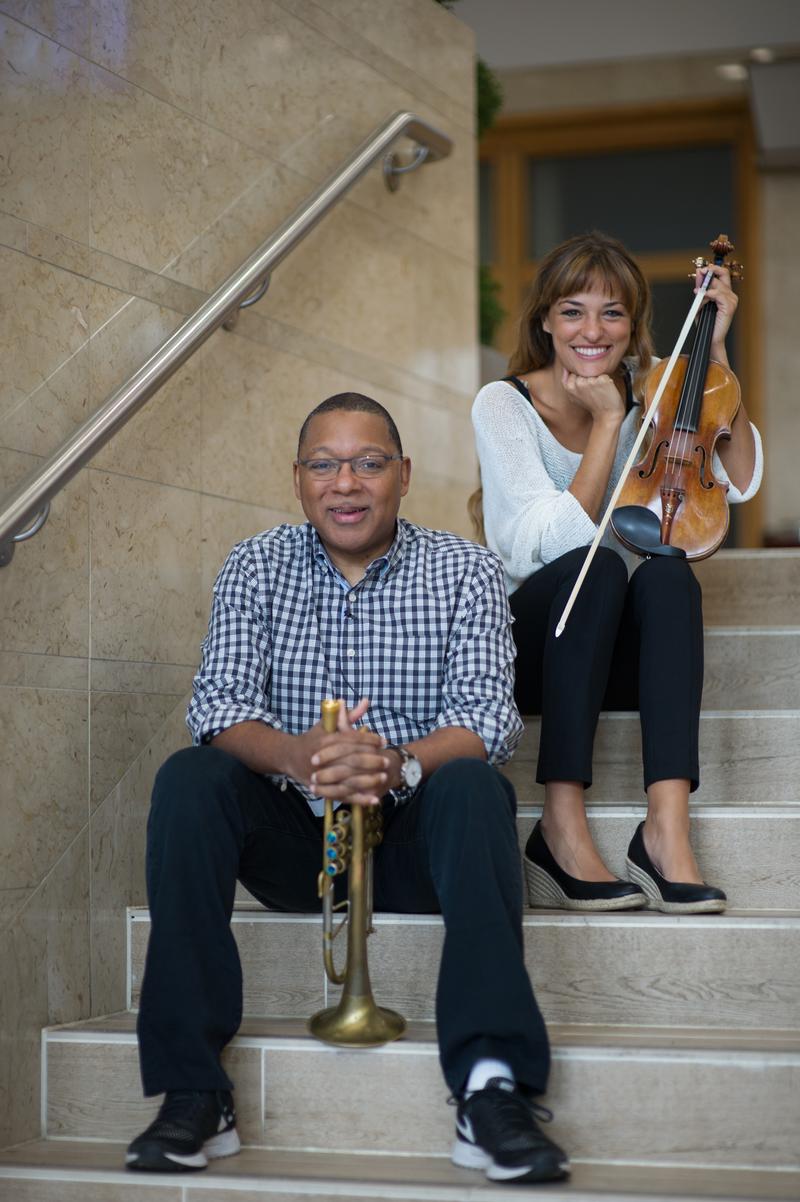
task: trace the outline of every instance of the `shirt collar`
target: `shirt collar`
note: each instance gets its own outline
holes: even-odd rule
[[[405,553],[409,539],[407,524],[404,519],[398,519],[396,529],[395,538],[386,553],[372,561],[367,568],[364,578],[383,578],[399,565]],[[309,522],[311,552],[314,559],[323,569],[337,577],[342,576],[331,560],[316,529]]]

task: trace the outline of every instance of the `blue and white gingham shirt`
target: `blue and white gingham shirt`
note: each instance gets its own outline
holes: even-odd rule
[[[523,730],[513,698],[513,645],[502,564],[492,552],[448,533],[429,530],[399,518],[396,536],[388,552],[371,563],[361,581],[352,587],[333,566],[311,524],[281,526],[240,543],[231,551],[216,580],[210,621],[187,718],[194,742],[199,743],[240,722],[255,720],[297,735],[318,722],[322,699],[343,697],[351,707],[364,695],[371,700],[364,722],[392,743],[410,743],[441,727],[463,727],[476,733],[484,743],[489,761],[498,765],[510,758]],[[298,785],[316,812],[321,812],[320,800]]]

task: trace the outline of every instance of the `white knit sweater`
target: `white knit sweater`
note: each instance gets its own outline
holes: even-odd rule
[[[583,456],[567,449],[557,441],[535,409],[512,384],[500,380],[482,387],[474,401],[472,417],[482,478],[484,519],[487,545],[501,557],[505,568],[507,588],[511,592],[536,570],[574,548],[590,544],[598,528],[569,489]],[[624,418],[608,489],[601,509],[603,513],[636,436],[639,411],[637,406]],[[763,468],[763,454],[759,432],[753,427],[756,449],[754,474],[748,488],[741,493],[730,481],[716,453],[712,467],[717,480],[730,483],[728,498],[733,504],[750,499],[759,489]],[[641,560],[625,552],[609,528],[602,542],[622,553],[631,568]]]

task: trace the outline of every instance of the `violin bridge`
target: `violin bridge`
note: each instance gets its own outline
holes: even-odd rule
[[[671,455],[667,454],[665,457],[665,462],[668,468],[677,468],[675,469],[687,468],[691,469],[693,465],[691,459],[678,455]]]

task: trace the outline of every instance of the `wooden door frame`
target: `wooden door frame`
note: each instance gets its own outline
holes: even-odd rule
[[[762,425],[763,372],[759,323],[761,274],[759,262],[758,181],[754,136],[748,103],[745,98],[718,98],[706,100],[597,108],[581,108],[505,116],[483,137],[479,149],[480,161],[493,164],[492,191],[494,260],[490,265],[500,286],[500,299],[508,315],[497,336],[498,347],[508,354],[515,340],[520,297],[536,266],[525,255],[525,165],[527,158],[675,147],[725,145],[732,148],[736,188],[735,207],[740,225],[736,231],[725,231],[736,241],[736,257],[746,263],[746,283],[739,290],[740,304],[737,316],[739,361],[737,368],[748,413],[757,425]],[[762,507],[760,494],[738,512],[739,543],[743,546],[759,546],[762,542]],[[676,256],[639,256],[642,267],[649,273],[674,273]],[[709,239],[721,231],[697,231],[701,239],[706,232]],[[695,180],[686,180],[686,187],[694,186]],[[647,204],[645,187],[641,203]],[[696,253],[704,251],[700,241]]]

